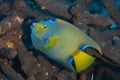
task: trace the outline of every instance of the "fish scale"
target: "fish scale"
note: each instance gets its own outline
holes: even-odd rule
[[[69,69],[69,70],[78,72],[78,73],[84,70],[85,70],[91,66],[95,59],[96,58],[83,51],[85,49],[89,47],[95,48],[99,53],[100,54],[102,55],[102,53],[101,49],[97,43],[91,38],[81,30],[79,29],[75,26],[63,20],[59,19],[51,20],[53,19],[47,19],[45,20],[41,20],[38,22],[34,23],[34,25],[32,25],[31,32],[31,38],[33,45],[36,49],[41,51],[53,60],[54,60],[59,63],[63,66]],[[44,38],[48,38],[49,41],[48,42],[45,46],[43,42],[42,44],[42,40],[46,39]],[[35,24],[42,25],[42,29],[40,26],[35,25]],[[37,33],[36,35],[36,31],[37,29]],[[44,37],[41,36],[44,35]],[[73,62],[74,64],[74,65],[72,64]],[[51,32],[48,32],[49,31]]]

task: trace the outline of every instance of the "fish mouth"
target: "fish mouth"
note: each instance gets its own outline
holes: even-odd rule
[[[51,33],[51,31],[49,30],[45,32],[40,31],[42,32],[39,31],[34,34],[34,36],[35,36],[40,40],[46,42],[46,41],[49,37]]]
[[[41,39],[48,38],[50,36],[51,32],[50,30],[39,30],[35,32],[32,33],[35,34],[36,37]]]

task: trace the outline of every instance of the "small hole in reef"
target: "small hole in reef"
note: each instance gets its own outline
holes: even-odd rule
[[[6,14],[0,14],[0,21],[4,20],[7,16]]]

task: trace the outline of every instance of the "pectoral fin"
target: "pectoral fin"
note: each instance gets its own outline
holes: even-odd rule
[[[60,38],[48,38],[49,42],[48,44],[44,46],[44,49],[50,49],[57,45],[58,41],[59,43]]]

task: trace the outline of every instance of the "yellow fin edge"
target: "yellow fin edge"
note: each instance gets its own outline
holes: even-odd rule
[[[87,69],[89,67],[90,67],[95,60],[95,58],[82,51],[78,51],[78,53],[74,54],[74,60],[77,72],[79,73],[80,72]]]

